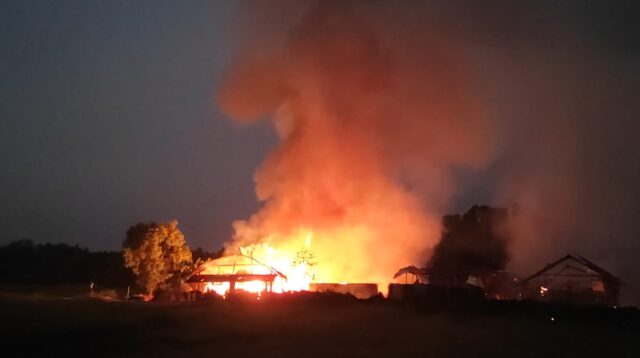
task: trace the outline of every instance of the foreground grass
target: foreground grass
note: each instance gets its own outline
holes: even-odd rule
[[[141,356],[158,357],[173,356],[186,357],[190,356],[333,357],[394,357],[415,356],[444,357],[535,357],[548,356],[579,357],[603,355],[618,357],[637,357],[638,330],[610,325],[564,322],[560,316],[551,321],[550,317],[501,317],[473,314],[440,313],[424,314],[412,309],[385,304],[368,304],[347,301],[325,302],[273,302],[251,303],[217,302],[181,304],[126,302],[105,302],[87,299],[57,299],[29,297],[0,296],[0,335],[3,339],[3,352],[12,352],[5,356],[61,356],[82,354],[89,356]]]

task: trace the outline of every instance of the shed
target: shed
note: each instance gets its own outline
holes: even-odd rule
[[[567,255],[552,263],[520,282],[523,298],[537,300],[553,302],[563,302],[579,304],[596,305],[601,304],[613,306],[618,304],[620,288],[622,284],[621,280],[609,272],[582,256]]]

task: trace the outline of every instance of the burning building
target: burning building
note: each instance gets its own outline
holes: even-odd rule
[[[550,302],[563,302],[579,304],[601,304],[613,306],[618,304],[621,280],[601,267],[581,256],[566,255],[525,279],[519,283],[523,293],[523,297],[527,299],[538,300]]]
[[[378,285],[373,283],[338,282],[340,283],[318,282],[315,278],[315,267],[318,263],[316,258],[310,249],[312,234],[307,232],[305,243],[293,254],[285,250],[279,250],[265,244],[252,246],[242,249],[240,254],[226,256],[203,263],[187,280],[192,290],[204,294],[214,292],[222,297],[226,297],[239,291],[255,294],[259,297],[264,293],[279,293],[304,291],[321,292],[331,292],[343,294],[350,294],[358,298],[364,299],[379,294]]]
[[[237,289],[253,293],[271,292],[274,290],[282,290],[287,278],[284,274],[269,266],[260,262],[252,257],[243,255],[238,255],[234,256],[229,256],[209,261],[199,267],[187,280],[192,290],[202,293],[214,292],[223,297],[229,294],[233,294]]]

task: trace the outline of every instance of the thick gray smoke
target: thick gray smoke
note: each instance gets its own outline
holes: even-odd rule
[[[528,3],[460,1],[245,1],[238,4],[238,25],[231,35],[237,45],[236,61],[220,94],[220,105],[232,116],[240,120],[254,120],[278,113],[276,122],[284,143],[257,174],[258,195],[268,203],[251,225],[260,227],[286,191],[278,189],[291,185],[304,192],[302,181],[321,173],[309,171],[296,143],[308,135],[315,147],[335,157],[344,148],[338,179],[351,186],[358,181],[343,177],[345,166],[377,174],[422,204],[417,215],[433,219],[469,206],[470,188],[483,188],[480,199],[497,206],[518,206],[519,215],[511,221],[510,266],[523,275],[566,253],[577,252],[608,268],[632,286],[640,280],[640,227],[637,222],[640,212],[640,124],[639,115],[640,47],[637,43],[639,21],[633,18],[635,4],[532,2]],[[286,170],[310,174],[298,180]],[[427,250],[436,243],[429,236]],[[299,134],[310,128],[318,132]]]

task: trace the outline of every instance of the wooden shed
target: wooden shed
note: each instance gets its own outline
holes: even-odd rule
[[[520,282],[523,298],[543,301],[593,305],[608,305],[613,306],[618,304],[620,288],[623,282],[612,274],[589,260],[581,256],[566,255],[552,263]]]

